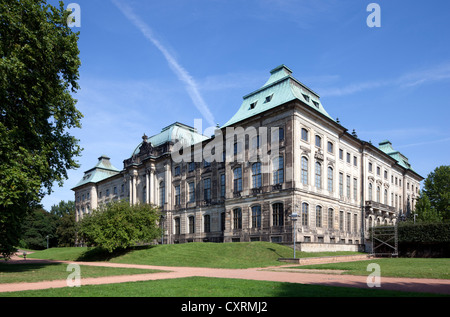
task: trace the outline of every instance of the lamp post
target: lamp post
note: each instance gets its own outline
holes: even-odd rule
[[[291,217],[293,224],[293,231],[294,229],[293,237],[294,255],[294,260],[296,257],[296,223],[298,215],[297,213],[294,213],[289,216]]]

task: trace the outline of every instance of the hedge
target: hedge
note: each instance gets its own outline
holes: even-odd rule
[[[401,242],[431,243],[446,243],[450,242],[450,223],[424,223],[420,224],[406,223],[399,223],[398,230],[398,241]]]

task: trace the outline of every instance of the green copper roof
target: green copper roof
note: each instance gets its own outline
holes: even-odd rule
[[[333,120],[321,104],[319,95],[293,77],[292,72],[286,65],[281,65],[271,70],[271,75],[266,83],[259,89],[243,97],[244,100],[240,108],[237,112],[223,127],[230,126],[258,114],[277,107],[285,103],[296,99],[301,101],[313,109]]]
[[[394,150],[390,141],[386,140],[385,140],[379,143],[379,149],[396,160],[400,166],[401,166],[406,169],[408,169],[415,172],[410,163],[409,162],[408,158],[398,151]]]
[[[209,138],[197,132],[195,128],[188,126],[178,122],[176,122],[162,129],[160,133],[148,138],[148,142],[154,147],[158,146],[170,141],[174,142],[178,141],[183,142],[187,145],[192,145],[203,141]],[[142,144],[142,141],[135,149],[131,155],[135,155],[139,153],[139,150]]]
[[[97,160],[99,160],[95,167],[85,172],[85,174],[81,181],[77,184],[74,188],[84,185],[88,183],[96,183],[101,181],[112,176],[117,175],[120,171],[111,164],[109,157],[103,155]]]

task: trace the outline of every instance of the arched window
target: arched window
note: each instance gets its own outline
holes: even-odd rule
[[[316,206],[316,227],[322,227],[322,207],[320,206]]]
[[[308,183],[308,160],[307,158],[303,156],[301,159],[301,181],[303,185],[307,185]]]
[[[303,128],[301,130],[301,139],[305,141],[308,141],[309,137],[309,135],[307,134],[309,134],[307,129]]]
[[[181,225],[180,218],[178,217],[174,219],[175,224],[174,229],[174,234],[178,234],[177,235],[181,234]]]
[[[329,208],[328,211],[328,227],[329,229],[333,229],[334,223],[334,210],[331,208]]]
[[[242,229],[242,212],[241,208],[235,208],[233,211],[233,229]]]
[[[372,196],[372,183],[369,183],[368,196],[368,200],[371,201],[373,197]]]
[[[332,192],[333,190],[333,169],[332,167],[328,167],[327,180],[327,186],[328,191]]]
[[[321,148],[322,146],[322,138],[318,135],[316,135],[315,138],[315,144],[316,146]]]
[[[252,207],[252,228],[260,228],[261,226],[261,206],[259,205],[257,205]]]
[[[284,182],[284,160],[282,156],[278,157],[273,159],[273,184],[280,184]]]
[[[257,162],[252,165],[252,184],[253,188],[260,188],[262,185],[261,166],[261,163],[259,162]]]
[[[377,194],[376,192],[377,197],[376,197],[378,204],[380,201],[380,194],[381,196],[380,188],[381,187],[377,186]]]
[[[315,165],[315,186],[320,189],[321,187],[321,173],[322,175],[321,168],[321,164],[318,162],[316,162]]]
[[[387,205],[388,203],[388,192],[386,188],[384,191],[384,204]]]
[[[188,218],[189,228],[189,232],[190,234],[195,233],[195,220],[194,216],[189,216]]]
[[[234,169],[234,192],[241,192],[242,190],[242,171],[241,167],[239,167]]]
[[[308,225],[309,209],[309,205],[306,203],[302,203],[302,224],[303,226],[307,226]]]
[[[164,207],[165,201],[165,185],[164,181],[161,181],[159,185],[159,199],[160,207]]]
[[[272,205],[273,217],[273,226],[283,226],[284,224],[284,213],[283,204],[281,203],[276,203]]]

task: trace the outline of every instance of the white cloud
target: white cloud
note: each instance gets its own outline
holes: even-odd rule
[[[440,65],[435,66],[422,70],[416,70],[406,73],[395,78],[390,78],[379,80],[369,81],[349,84],[342,87],[331,87],[327,88],[325,87],[319,90],[321,96],[342,96],[349,95],[363,91],[389,86],[402,88],[406,88],[418,86],[432,82],[440,81],[450,79],[450,63],[447,62]]]

